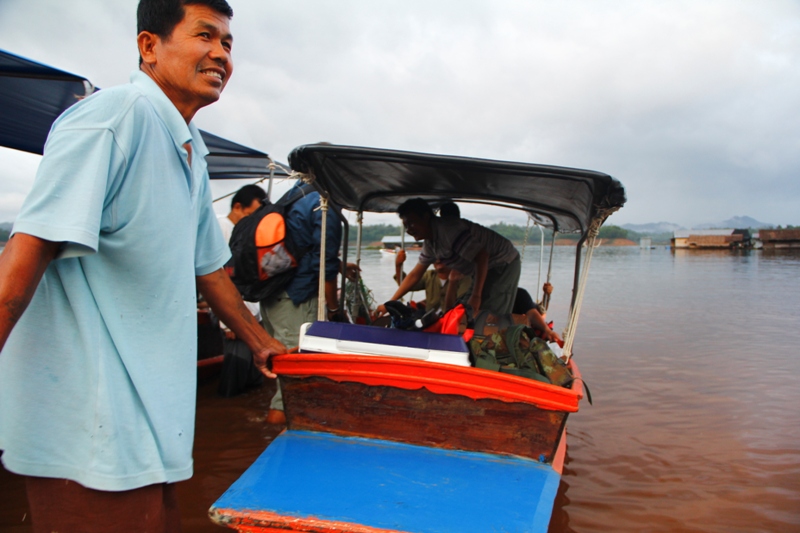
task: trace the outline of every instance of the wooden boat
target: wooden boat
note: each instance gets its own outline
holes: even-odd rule
[[[291,167],[316,186],[324,198],[353,211],[393,212],[406,199],[420,196],[435,205],[452,200],[493,204],[520,209],[557,232],[577,232],[582,236],[576,249],[575,282],[563,353],[575,378],[568,388],[469,366],[465,346],[459,336],[320,322],[303,327],[300,353],[275,356],[272,368],[280,375],[288,427],[210,509],[212,521],[245,532],[301,531],[306,532],[539,532],[547,530],[566,452],[566,424],[569,413],[576,412],[584,393],[580,373],[571,353],[588,263],[599,227],[609,214],[625,204],[624,190],[618,182],[605,174],[575,169],[330,145],[313,145],[297,148],[290,156]],[[580,264],[584,242],[586,264]]]

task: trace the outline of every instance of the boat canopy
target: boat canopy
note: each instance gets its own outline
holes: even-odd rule
[[[393,212],[407,199],[421,197],[435,207],[450,201],[471,202],[522,209],[542,225],[563,233],[580,233],[585,236],[591,227],[597,228],[612,213],[624,205],[626,199],[623,186],[609,175],[592,171],[561,167],[360,147],[315,144],[301,146],[293,150],[289,158],[291,168],[313,183],[317,189],[337,205],[354,211]]]
[[[0,50],[0,145],[10,148],[41,155],[48,134],[53,122],[66,109],[81,99],[92,94],[97,89],[84,77],[67,72]],[[210,177],[214,179],[248,179],[270,175],[271,158],[267,154],[201,130],[201,135],[210,152],[206,158]],[[274,166],[273,177],[288,177],[287,173],[279,166]]]

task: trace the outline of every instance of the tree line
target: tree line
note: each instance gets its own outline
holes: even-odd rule
[[[527,233],[527,243],[537,243],[540,238],[538,230],[532,227],[502,223],[486,226],[517,244],[522,244],[526,239],[526,231]],[[362,242],[367,245],[380,241],[386,235],[400,235],[400,225],[378,224],[376,225],[364,225],[362,231]],[[599,239],[628,239],[638,242],[639,238],[646,236],[614,225],[600,227]],[[575,234],[559,234],[558,239],[578,240],[579,236]],[[652,236],[655,243],[662,237],[668,242],[672,234]],[[552,238],[552,230],[544,229],[546,242]],[[354,230],[350,240],[355,243]]]

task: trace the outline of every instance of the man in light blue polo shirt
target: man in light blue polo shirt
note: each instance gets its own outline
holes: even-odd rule
[[[5,468],[25,476],[34,524],[38,531],[119,530],[127,519],[135,531],[162,531],[180,528],[173,483],[191,477],[196,390],[196,286],[223,321],[252,348],[257,364],[267,376],[267,358],[286,349],[266,333],[249,312],[222,268],[230,255],[212,210],[205,156],[208,152],[192,119],[197,110],[217,100],[232,72],[230,21],[232,12],[225,0],[141,0],[139,10],[140,69],[131,75],[131,84],[101,91],[68,109],[53,125],[33,188],[22,209],[0,263],[0,447]],[[113,490],[113,503],[104,495]]]

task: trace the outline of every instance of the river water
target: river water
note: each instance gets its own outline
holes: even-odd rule
[[[582,401],[581,410],[569,418],[567,460],[549,532],[800,532],[800,314],[800,251],[678,251],[601,246],[595,252],[575,345],[575,357],[594,397],[594,406]],[[208,507],[280,431],[262,421],[271,395],[268,387],[226,400],[216,396],[214,382],[199,385],[194,478],[179,485],[185,532],[222,532],[205,518]],[[17,477],[0,471],[0,531],[29,531],[24,493]],[[557,247],[554,254],[553,299],[548,316],[560,331],[566,319],[575,251],[570,247]],[[380,302],[393,293],[393,261],[367,250],[361,260],[365,280]],[[538,283],[538,247],[527,247],[521,284],[533,292]]]

